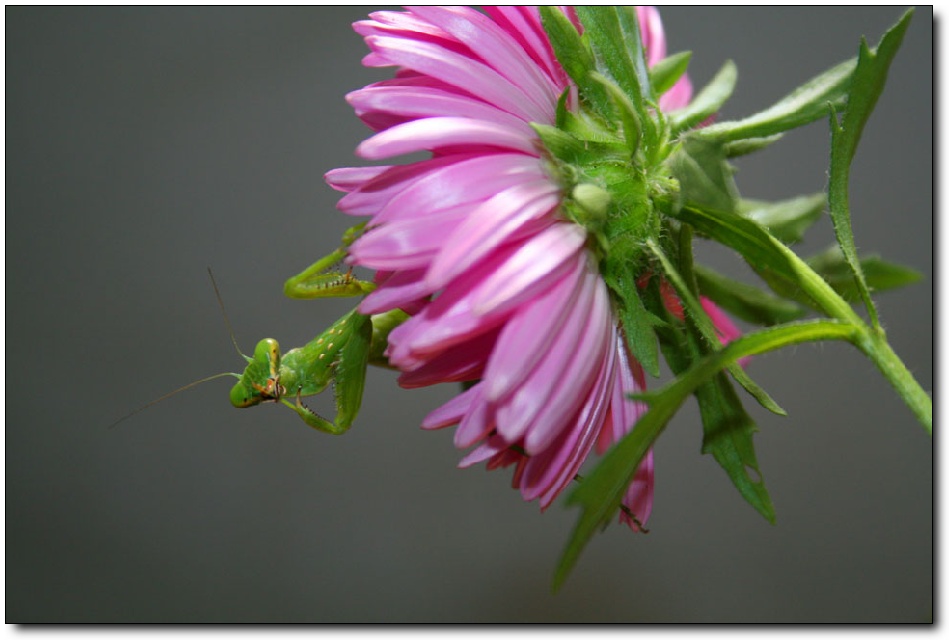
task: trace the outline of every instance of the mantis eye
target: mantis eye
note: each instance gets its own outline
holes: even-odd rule
[[[280,350],[278,342],[274,339],[270,338],[266,338],[259,341],[255,348],[254,353],[253,360],[262,363],[264,362],[272,364],[274,369],[279,368]]]

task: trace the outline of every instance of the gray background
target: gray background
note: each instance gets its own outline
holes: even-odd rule
[[[559,502],[542,515],[509,487],[509,471],[458,470],[450,431],[427,433],[417,428],[422,416],[455,393],[455,387],[400,391],[391,372],[371,371],[360,421],[344,438],[315,433],[282,407],[235,411],[227,402],[228,380],[207,383],[106,430],[114,419],[184,382],[243,365],[229,342],[205,269],[214,268],[241,347],[271,335],[287,347],[304,343],[349,307],[350,301],[293,301],[282,297],[282,281],[331,249],[350,220],[333,209],[338,196],[321,182],[325,170],[354,163],[353,148],[368,133],[343,100],[344,93],[390,74],[361,68],[364,45],[348,26],[367,12],[353,7],[297,9],[6,8],[7,263],[6,556],[7,621],[316,621],[503,622],[528,621],[925,621],[933,615],[933,442],[870,363],[843,345],[803,346],[756,359],[749,370],[791,414],[784,420],[748,405],[758,420],[757,451],[779,518],[771,527],[740,499],[714,461],[699,454],[701,428],[692,405],[676,418],[657,446],[656,504],[647,537],[614,526],[592,541],[561,593],[550,595],[549,578],[577,515]],[[918,10],[853,165],[852,205],[858,246],[923,271],[926,282],[878,299],[892,343],[927,390],[933,386],[932,11]],[[663,12],[672,50],[693,49],[692,78],[701,87],[729,56],[740,69],[739,87],[723,115],[734,118],[765,107],[801,82],[854,53],[861,33],[874,44],[903,10],[887,8],[668,9]],[[739,185],[747,197],[777,198],[822,190],[826,181],[828,124],[819,122],[740,164]],[[825,220],[813,228],[803,248],[816,252],[833,241]],[[722,268],[745,273],[728,251],[703,252]]]

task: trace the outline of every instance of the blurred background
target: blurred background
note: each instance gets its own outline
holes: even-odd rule
[[[550,594],[551,575],[578,513],[559,502],[542,514],[510,488],[510,471],[458,470],[450,431],[422,432],[421,418],[457,392],[456,386],[401,391],[392,372],[370,371],[362,413],[352,431],[337,438],[314,432],[282,406],[238,411],[228,404],[229,380],[214,381],[165,401],[109,430],[115,419],[180,385],[216,372],[241,370],[205,270],[212,267],[242,350],[269,335],[288,348],[308,341],[350,307],[352,301],[295,301],[282,296],[282,282],[331,249],[352,220],[333,209],[338,197],[321,179],[327,169],[359,163],[352,150],[368,133],[344,101],[344,93],[392,74],[360,66],[366,48],[350,27],[368,8],[6,8],[6,317],[8,393],[6,407],[6,622],[924,622],[933,616],[933,442],[870,362],[844,344],[806,345],[754,359],[749,371],[791,414],[783,419],[745,402],[759,423],[757,454],[779,518],[772,527],[744,503],[712,458],[700,455],[701,428],[693,402],[675,418],[656,447],[656,503],[645,537],[615,525],[591,541],[561,593]],[[853,164],[851,202],[857,246],[925,273],[923,283],[877,296],[892,345],[927,390],[933,386],[933,9],[918,8]],[[670,52],[691,49],[693,83],[702,87],[728,57],[739,67],[739,84],[722,117],[748,116],[857,50],[861,34],[874,46],[902,8],[705,8],[663,9]],[[739,164],[738,184],[746,197],[778,199],[825,189],[829,151],[827,122],[817,122]],[[810,255],[833,243],[832,225],[825,219],[812,228],[800,250]],[[702,251],[702,257],[733,275],[748,273],[728,251]],[[314,398],[311,406],[331,414],[329,396]]]

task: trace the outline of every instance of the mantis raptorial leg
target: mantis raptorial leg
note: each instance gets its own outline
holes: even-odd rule
[[[305,346],[292,349],[281,356],[278,342],[270,337],[260,341],[244,372],[231,390],[230,399],[235,407],[243,408],[269,401],[278,402],[292,409],[311,427],[332,434],[340,434],[348,430],[360,408],[367,366],[372,355],[373,363],[379,363],[389,331],[408,317],[399,309],[371,317],[359,313],[355,308]],[[346,297],[370,293],[375,288],[374,284],[356,279],[350,270],[343,274],[330,271],[346,257],[348,248],[365,227],[361,224],[348,230],[343,237],[341,247],[285,282],[285,295],[296,298]],[[302,397],[322,393],[332,381],[335,389],[336,416],[333,421],[327,420],[303,404]]]

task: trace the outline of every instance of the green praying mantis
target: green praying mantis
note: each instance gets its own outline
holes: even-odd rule
[[[280,403],[294,411],[311,428],[334,435],[342,434],[350,428],[361,406],[367,364],[389,367],[384,354],[389,332],[409,317],[399,309],[372,316],[364,315],[353,309],[308,343],[281,354],[278,342],[272,338],[264,338],[257,343],[252,356],[242,354],[230,330],[232,340],[238,353],[248,362],[242,374],[222,373],[190,383],[143,406],[115,422],[113,426],[152,405],[191,387],[220,377],[231,376],[239,380],[230,390],[230,402],[236,408],[246,408],[269,402]],[[375,284],[357,279],[349,268],[344,274],[334,270],[347,255],[349,247],[363,232],[364,223],[351,228],[344,233],[341,246],[286,282],[284,289],[286,296],[299,299],[361,296],[374,291]],[[328,420],[305,405],[302,398],[322,393],[332,382],[334,386],[336,413],[333,420]],[[212,284],[223,312],[220,294],[212,275]],[[225,322],[231,327],[225,312]]]

